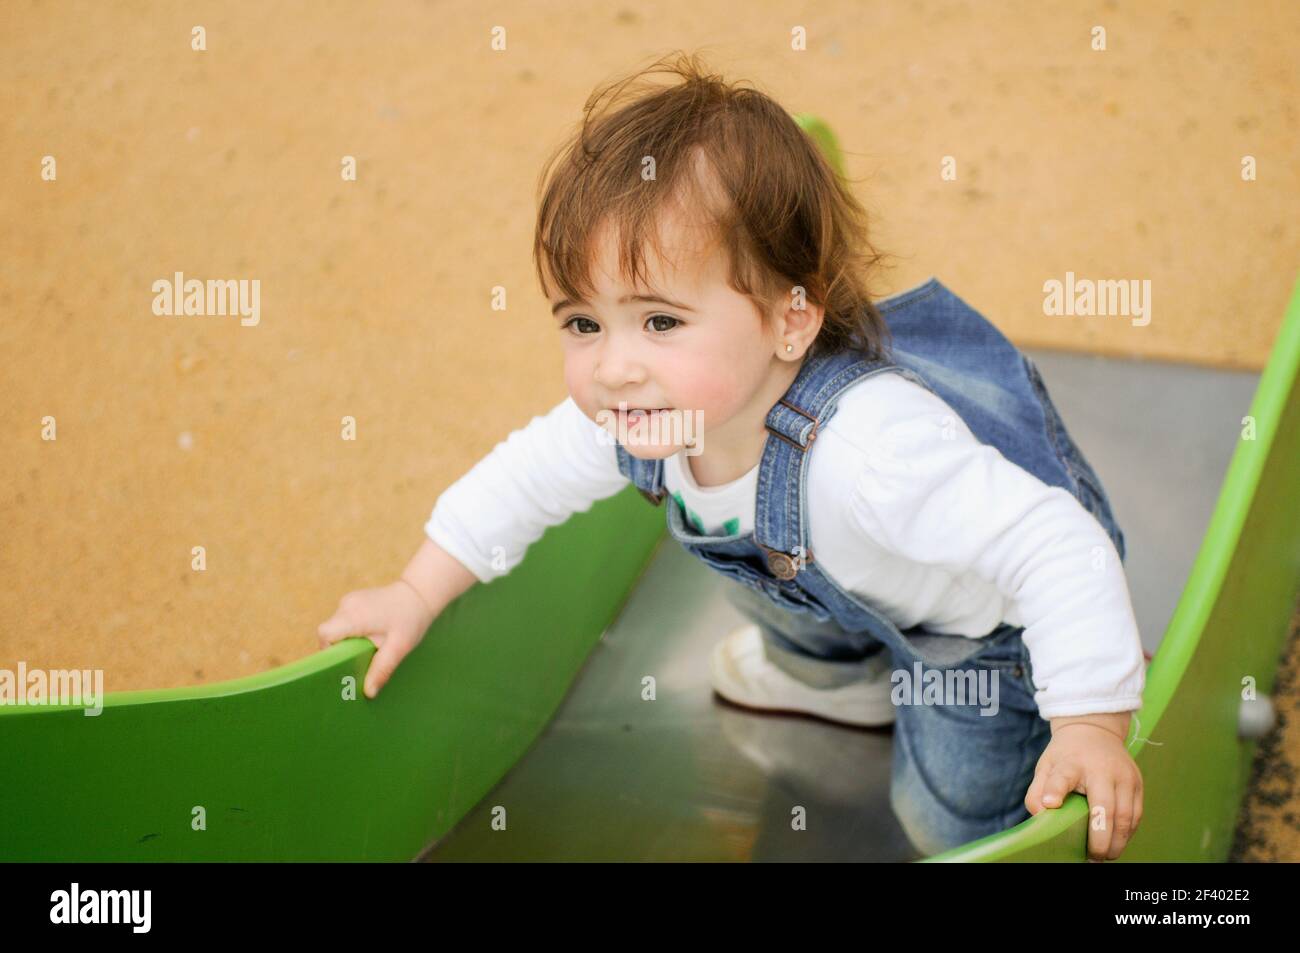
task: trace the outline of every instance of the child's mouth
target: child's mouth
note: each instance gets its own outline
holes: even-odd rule
[[[651,416],[668,412],[671,408],[638,408],[625,411],[620,411],[620,416],[628,423],[636,423]]]

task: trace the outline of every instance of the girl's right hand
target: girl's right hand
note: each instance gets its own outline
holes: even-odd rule
[[[404,578],[386,586],[352,591],[343,596],[336,613],[317,628],[322,649],[346,637],[368,637],[377,648],[365,675],[364,692],[367,698],[374,698],[400,663],[420,642],[433,620],[438,614]]]

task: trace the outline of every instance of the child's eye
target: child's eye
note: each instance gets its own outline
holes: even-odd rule
[[[599,325],[590,319],[579,315],[571,318],[564,323],[561,327],[563,329],[568,329],[575,325],[575,322],[585,322],[585,325],[590,325],[590,330],[585,331],[581,330],[576,331],[579,335],[594,333],[599,330]]]
[[[647,324],[651,324],[656,321],[668,321],[673,323],[667,327],[662,327],[656,326],[651,329],[657,333],[663,334],[669,331],[678,324],[681,323],[679,319],[665,314],[652,315],[647,321]]]

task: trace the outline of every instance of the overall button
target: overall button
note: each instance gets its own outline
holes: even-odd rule
[[[769,569],[776,578],[783,580],[791,580],[796,576],[797,572],[794,559],[786,553],[777,551],[768,553],[767,562]]]

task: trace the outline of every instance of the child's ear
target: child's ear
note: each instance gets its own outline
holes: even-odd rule
[[[820,331],[824,318],[824,306],[808,300],[801,292],[799,288],[789,295],[785,296],[776,303],[774,311],[774,330],[778,341],[794,343],[797,352],[801,353],[810,347]]]

